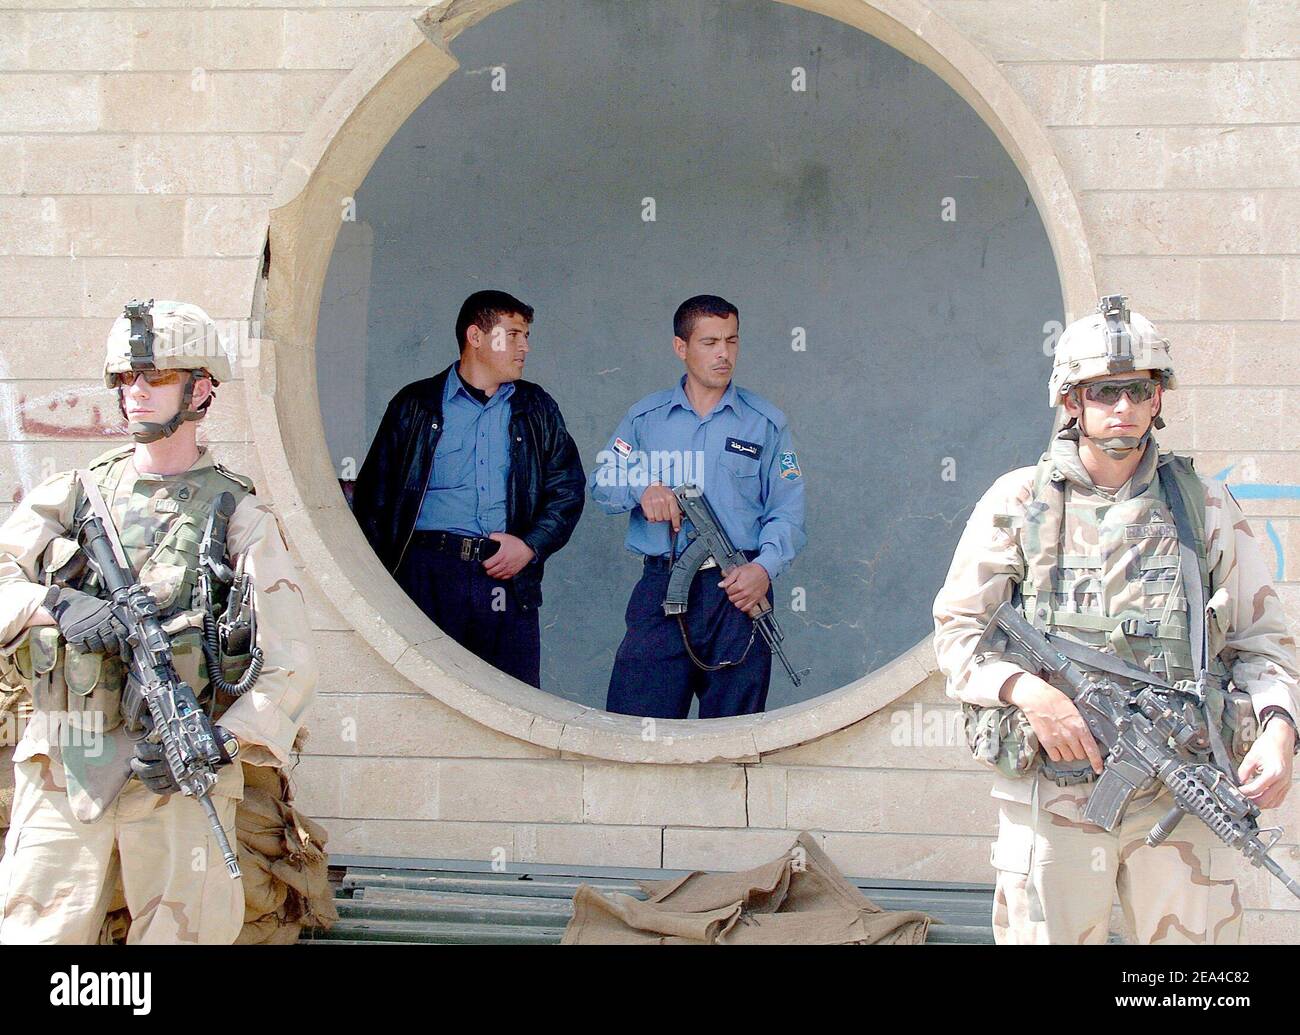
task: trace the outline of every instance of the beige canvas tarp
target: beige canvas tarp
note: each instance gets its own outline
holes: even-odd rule
[[[788,852],[766,864],[738,873],[696,872],[670,880],[638,882],[649,897],[644,901],[621,893],[603,894],[584,884],[574,897],[574,911],[561,944],[923,944],[932,918],[918,911],[888,912],[879,908],[842,876],[811,835],[803,831]]]

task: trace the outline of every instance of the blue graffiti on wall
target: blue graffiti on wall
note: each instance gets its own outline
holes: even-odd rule
[[[1262,483],[1227,483],[1227,477],[1236,465],[1234,464],[1213,475],[1212,480],[1222,481],[1239,501],[1244,499],[1265,500],[1300,499],[1300,485],[1277,485]],[[1279,535],[1271,520],[1265,522],[1265,531],[1276,550],[1277,564],[1275,579],[1280,582],[1283,578],[1284,564],[1283,546]]]

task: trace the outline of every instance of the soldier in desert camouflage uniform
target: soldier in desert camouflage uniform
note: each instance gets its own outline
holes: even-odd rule
[[[129,943],[231,943],[239,933],[244,914],[243,888],[227,873],[204,810],[180,794],[158,747],[126,735],[120,710],[124,681],[125,628],[76,542],[90,505],[74,473],[65,471],[35,486],[0,529],[0,653],[30,690],[34,711],[16,751],[12,823],[0,865],[0,943],[94,943],[119,885],[131,917]],[[105,385],[116,389],[133,443],[102,453],[88,468],[118,529],[130,564],[157,605],[162,626],[171,636],[175,666],[213,718],[226,762],[284,766],[317,678],[302,595],[280,523],[248,480],[221,467],[196,440],[196,428],[231,369],[211,319],[194,304],[160,302],[130,306],[109,332]],[[225,554],[237,577],[215,592],[199,592],[199,548],[211,510],[225,492],[233,498]],[[236,803],[242,795],[242,766],[222,766],[211,796],[232,843]],[[223,621],[215,662],[222,676],[215,686],[202,643],[206,612]],[[242,616],[255,615],[255,642],[236,643],[236,595],[243,597]]]
[[[975,506],[934,606],[936,653],[951,696],[963,702],[969,743],[977,759],[994,767],[1000,822],[991,860],[997,872],[993,925],[999,943],[1104,943],[1117,890],[1131,932],[1143,943],[1232,943],[1238,939],[1243,907],[1231,870],[1237,860],[1199,820],[1185,819],[1167,842],[1150,848],[1144,838],[1172,801],[1160,784],[1134,800],[1120,826],[1109,834],[1081,817],[1103,758],[1082,717],[1065,693],[1004,659],[977,660],[974,648],[996,607],[1011,599],[1039,629],[1112,653],[1171,682],[1195,678],[1187,600],[1179,563],[1178,530],[1160,478],[1172,478],[1191,512],[1207,618],[1211,712],[1238,768],[1242,791],[1263,809],[1279,806],[1289,790],[1295,741],[1296,650],[1258,543],[1226,485],[1198,477],[1187,458],[1159,452],[1151,431],[1159,427],[1162,392],[1176,387],[1169,349],[1149,322],[1111,295],[1096,314],[1070,324],[1059,341],[1049,388],[1050,404],[1063,406],[1068,419],[1037,467],[1020,468],[998,479]]]

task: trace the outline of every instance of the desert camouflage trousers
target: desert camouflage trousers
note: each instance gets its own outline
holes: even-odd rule
[[[997,873],[993,914],[994,940],[1000,944],[1099,944],[1108,941],[1113,901],[1118,896],[1129,938],[1143,944],[1235,944],[1239,939],[1243,910],[1236,880],[1236,854],[1220,842],[1201,821],[1186,815],[1165,843],[1153,848],[1145,844],[1146,835],[1172,804],[1168,791],[1134,801],[1114,833],[1082,821],[1082,811],[1093,784],[1061,788],[1040,777],[1011,780],[1002,778],[994,792],[1000,808],[999,832],[991,853]]]
[[[38,755],[16,763],[12,822],[0,864],[0,944],[96,944],[119,883],[132,918],[127,944],[231,944],[239,934],[245,916],[242,882],[230,878],[202,807],[177,793],[163,798],[131,779],[114,803],[96,823],[84,824],[72,815],[62,783],[62,766],[53,766],[46,755]],[[211,797],[232,844],[235,840],[235,806],[242,794],[242,767],[225,766]]]

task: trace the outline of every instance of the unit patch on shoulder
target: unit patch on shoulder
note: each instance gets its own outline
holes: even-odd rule
[[[631,444],[616,436],[613,445],[614,450],[625,459],[629,457],[632,451]]]
[[[781,478],[792,480],[801,477],[801,470],[798,462],[797,455],[794,451],[786,451],[781,453],[779,458],[780,474]]]

